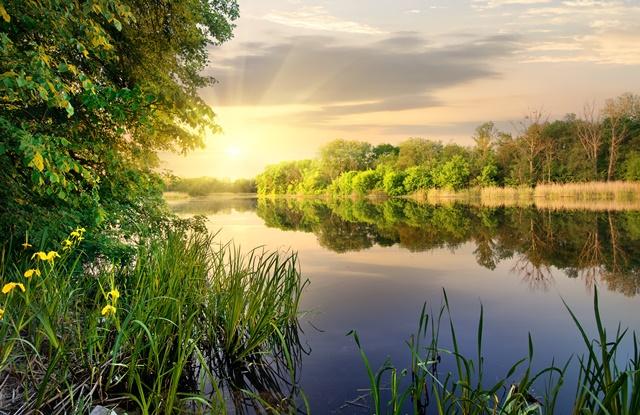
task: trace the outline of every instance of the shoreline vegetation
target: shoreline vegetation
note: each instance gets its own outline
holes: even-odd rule
[[[380,190],[363,196],[356,193],[348,195],[322,194],[290,194],[228,193],[206,192],[195,195],[178,191],[164,191],[164,199],[170,203],[184,202],[189,199],[202,200],[208,197],[219,199],[234,199],[258,197],[274,198],[319,199],[349,198],[354,199],[363,198],[380,199],[406,198],[421,203],[439,204],[462,203],[477,206],[493,207],[534,206],[540,209],[610,211],[640,210],[640,181],[613,181],[607,182],[558,183],[536,185],[536,187],[523,186],[515,187],[501,187],[497,186],[477,187],[459,190],[433,189],[421,190],[411,194],[399,196],[389,196]]]
[[[301,277],[296,254],[256,249],[244,252],[231,244],[218,242],[214,233],[178,229],[166,229],[162,236],[139,244],[132,262],[118,264],[102,259],[87,263],[83,250],[85,230],[77,229],[59,245],[41,242],[12,253],[11,246],[4,246],[0,258],[0,279],[3,283],[0,309],[0,413],[88,413],[97,405],[143,414],[198,413],[242,413],[253,407],[288,413],[301,395],[297,388],[297,372],[301,350],[298,334],[299,299],[307,282]]]
[[[640,181],[640,95],[627,93],[607,100],[602,107],[586,106],[583,115],[568,114],[561,119],[551,120],[540,111],[532,111],[514,126],[514,132],[501,131],[492,121],[478,125],[472,137],[473,145],[446,144],[436,140],[413,137],[394,145],[386,143],[374,145],[368,142],[339,139],[325,144],[313,159],[286,161],[267,166],[256,178],[257,194],[289,194],[351,196],[385,195],[391,197],[421,194],[433,198],[472,196],[480,189],[485,199],[519,200],[528,188],[535,189],[532,198],[550,200],[563,199],[569,196],[577,200],[598,199],[602,200],[635,198],[638,187],[629,183]]]

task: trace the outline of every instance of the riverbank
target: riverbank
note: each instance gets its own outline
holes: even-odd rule
[[[534,206],[545,209],[611,211],[640,210],[640,182],[617,181],[613,182],[591,182],[556,184],[544,184],[533,187],[524,186],[516,187],[477,187],[455,191],[442,189],[431,189],[421,190],[410,195],[390,196],[378,189],[366,195],[353,194],[347,195],[337,195],[329,193],[313,194],[274,194],[238,193],[212,193],[207,195],[194,197],[182,192],[164,192],[164,199],[173,205],[188,201],[227,200],[231,199],[244,200],[256,198],[313,199],[327,200],[336,199],[358,199],[381,200],[393,198],[407,198],[418,202],[435,204],[462,203],[489,207],[506,206]]]
[[[284,409],[295,399],[295,382],[272,383],[274,378],[288,379],[295,374],[293,356],[297,354],[298,302],[305,284],[300,274],[296,255],[255,249],[244,253],[231,244],[218,241],[215,235],[188,225],[184,221],[152,238],[139,242],[131,262],[115,263],[103,257],[87,263],[83,248],[94,238],[79,227],[60,243],[53,241],[26,241],[18,251],[3,250],[0,259],[0,280],[3,284],[0,299],[0,385],[8,385],[12,394],[0,394],[0,413],[88,413],[97,405],[140,414],[211,412],[215,413],[240,412],[253,405],[265,408],[259,393],[268,390]]]
[[[461,202],[483,206],[534,206],[545,209],[564,210],[640,210],[640,182],[631,182],[617,181],[615,182],[593,182],[539,185],[534,188],[530,187],[480,187],[456,191],[450,191],[438,189],[432,189],[415,193],[406,197],[417,201],[439,204],[450,202]]]

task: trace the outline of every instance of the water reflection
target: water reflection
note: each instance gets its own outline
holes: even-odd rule
[[[581,278],[589,289],[599,279],[605,282],[608,288],[630,296],[636,296],[640,291],[640,211],[611,212],[539,210],[533,207],[483,207],[461,204],[439,206],[422,204],[402,199],[378,201],[343,199],[327,201],[314,199],[258,199],[257,213],[269,227],[315,233],[320,245],[338,253],[365,250],[375,245],[388,246],[397,245],[413,252],[427,251],[438,248],[448,248],[452,251],[471,241],[475,246],[474,253],[477,264],[492,270],[504,260],[514,260],[511,270],[534,288],[544,290],[550,288],[558,269],[569,278]]]

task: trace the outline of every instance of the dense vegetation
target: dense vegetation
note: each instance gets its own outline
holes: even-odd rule
[[[59,246],[28,246],[15,256],[0,256],[0,279],[3,283],[0,301],[0,411],[11,413],[87,413],[97,404],[140,413],[191,413],[199,411],[225,413],[230,404],[224,394],[229,390],[247,390],[247,395],[236,394],[235,411],[242,411],[245,406],[264,403],[250,395],[256,391],[267,394],[284,410],[296,396],[294,372],[296,354],[298,302],[304,283],[298,270],[295,255],[283,256],[256,250],[245,256],[231,245],[218,243],[207,233],[170,229],[164,235],[137,249],[135,263],[122,266],[96,263],[83,266],[83,229],[77,229]]]
[[[131,0],[99,0],[88,2],[65,0],[46,2],[8,0],[0,3],[0,128],[0,234],[20,237],[28,230],[32,236],[47,235],[62,238],[67,230],[81,225],[87,228],[87,250],[99,243],[104,250],[108,242],[134,238],[157,227],[157,223],[166,219],[161,198],[162,180],[155,172],[158,150],[186,151],[202,145],[202,133],[207,129],[217,130],[213,110],[196,94],[199,88],[212,84],[215,80],[200,74],[209,59],[208,46],[226,41],[232,36],[233,22],[239,15],[235,0],[190,0],[178,2]]]
[[[256,193],[256,188],[255,181],[251,179],[238,179],[234,181],[208,177],[192,178],[176,178],[169,179],[166,188],[167,191],[180,192],[186,193],[191,196],[204,196],[215,193]]]
[[[185,152],[201,145],[204,131],[217,130],[212,109],[197,95],[198,89],[212,84],[215,79],[201,75],[209,59],[210,45],[229,40],[238,11],[236,0],[147,1],[143,0],[44,1],[1,0],[0,9],[0,249],[0,413],[89,413],[97,404],[141,414],[239,411],[252,404],[285,412],[295,392],[298,299],[303,286],[294,255],[253,251],[244,255],[231,246],[217,244],[200,220],[178,220],[162,201],[163,179],[156,171],[158,150]]]
[[[256,179],[258,194],[305,194],[364,195],[377,192],[392,196],[398,196],[433,189],[457,190],[477,186],[533,186],[540,183],[566,183],[592,181],[640,180],[640,95],[626,94],[607,101],[601,110],[586,105],[582,118],[571,113],[561,120],[548,121],[540,112],[532,112],[518,125],[516,135],[499,131],[491,121],[480,125],[473,136],[474,146],[469,147],[412,137],[396,146],[385,144],[374,146],[365,142],[338,140],[331,142],[321,149],[317,159],[285,162],[267,167]]]

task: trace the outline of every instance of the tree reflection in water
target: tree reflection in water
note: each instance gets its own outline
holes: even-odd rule
[[[505,259],[515,260],[512,271],[520,276],[535,289],[547,289],[553,284],[554,272],[559,270],[569,277],[582,279],[589,290],[599,278],[608,288],[632,297],[640,292],[640,212],[630,211],[617,212],[565,211],[524,207],[483,207],[464,204],[436,205],[422,204],[406,199],[379,200],[349,199],[326,200],[310,199],[266,199],[258,199],[257,212],[267,226],[314,233],[323,247],[340,253],[368,249],[375,245],[382,246],[397,245],[413,252],[442,248],[455,249],[468,242],[476,244],[474,252],[478,265],[494,270]]]

